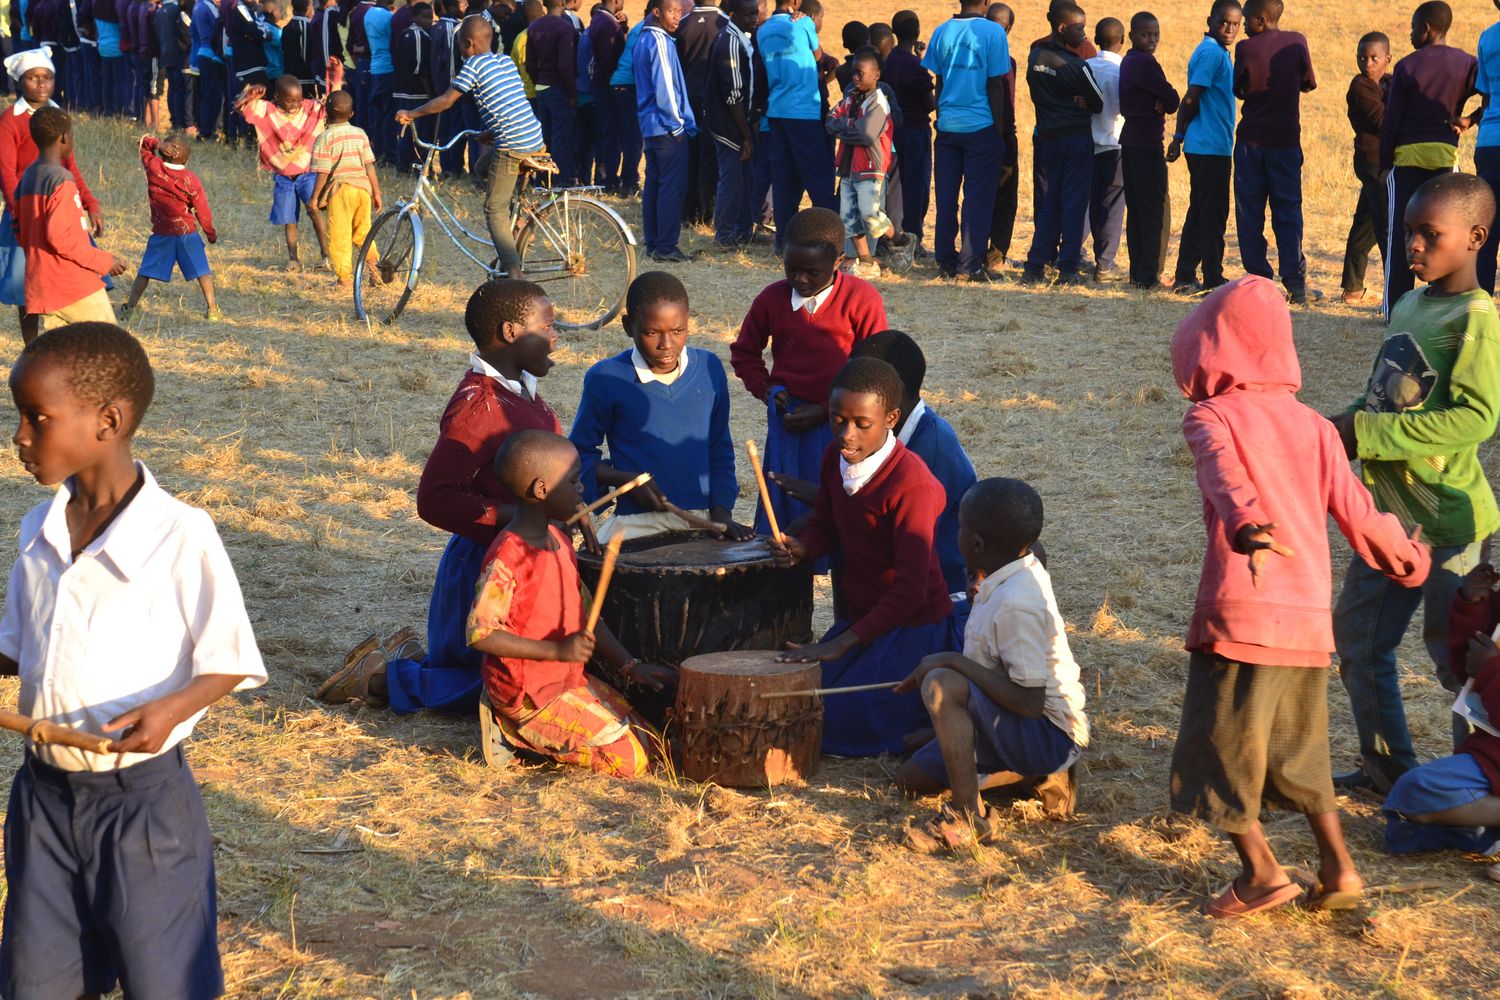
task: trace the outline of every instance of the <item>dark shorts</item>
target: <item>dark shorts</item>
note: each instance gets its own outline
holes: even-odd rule
[[[294,224],[299,221],[302,205],[310,201],[315,184],[316,176],[311,170],[294,177],[288,177],[278,174],[273,177],[273,200],[269,219],[269,223],[281,225]]]
[[[1198,817],[1229,833],[1246,833],[1257,822],[1263,805],[1314,815],[1337,810],[1328,746],[1327,689],[1329,673],[1326,669],[1243,664],[1195,651],[1191,656],[1181,722],[1171,767],[1171,805],[1174,810]]]
[[[138,270],[139,276],[169,283],[175,265],[185,280],[193,281],[203,276],[211,274],[202,237],[197,232],[179,236],[153,234],[149,237],[144,256]]]
[[[976,767],[979,774],[991,774],[1008,771],[1029,777],[1041,777],[1064,769],[1077,759],[1079,749],[1072,739],[1048,719],[1021,716],[995,703],[971,682],[969,686],[968,714],[974,723]],[[936,780],[948,785],[949,781],[938,743],[934,738],[912,756],[911,761]]]
[[[104,772],[64,772],[29,757],[15,775],[4,830],[6,895],[0,951],[0,995],[12,1000],[72,1000],[80,995],[107,993],[119,986],[128,997],[210,1000],[224,993],[216,933],[216,906],[211,837],[198,787],[178,747],[127,769]]]

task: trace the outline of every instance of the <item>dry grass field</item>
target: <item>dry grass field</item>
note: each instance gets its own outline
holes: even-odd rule
[[[234,559],[272,676],[269,686],[214,708],[190,748],[217,838],[222,944],[231,996],[291,998],[884,997],[1456,998],[1494,996],[1500,979],[1500,886],[1484,880],[1480,859],[1451,855],[1398,860],[1383,854],[1378,804],[1346,799],[1348,837],[1372,892],[1361,911],[1344,917],[1287,912],[1236,924],[1207,924],[1195,907],[1236,870],[1228,844],[1204,826],[1167,814],[1167,777],[1187,659],[1181,650],[1203,546],[1200,511],[1166,344],[1187,303],[1114,289],[1056,292],[942,285],[928,268],[881,284],[893,325],[916,334],[930,357],[927,399],[953,422],[983,475],[1024,476],[1045,496],[1054,583],[1086,681],[1096,739],[1083,760],[1081,814],[1070,824],[1045,823],[1023,804],[1004,811],[1000,846],[951,859],[919,858],[899,846],[902,827],[933,808],[892,794],[892,761],[829,762],[808,785],[738,793],[663,776],[631,784],[540,768],[485,769],[473,721],[325,708],[309,698],[314,684],[367,632],[421,624],[443,537],[415,517],[414,485],[468,348],[460,313],[476,274],[441,245],[399,327],[365,329],[325,273],[282,274],[280,237],[265,222],[270,186],[244,153],[199,148],[192,163],[208,187],[223,239],[211,252],[227,324],[203,324],[195,286],[152,286],[135,327],[156,364],[160,389],[137,446],[167,488],[213,513]],[[1393,0],[1292,5],[1283,25],[1309,35],[1322,86],[1304,100],[1305,190],[1311,282],[1333,296],[1355,190],[1343,100],[1360,33],[1381,28],[1404,55],[1408,8]],[[1373,311],[1321,304],[1295,316],[1308,404],[1331,409],[1358,392],[1383,330]],[[133,135],[123,124],[83,122],[78,156],[107,210],[106,248],[137,261],[149,229]],[[693,296],[696,343],[723,354],[752,295],[778,274],[768,249],[681,268]],[[619,326],[563,339],[542,392],[569,423],[585,368],[625,344]],[[1414,642],[1406,645],[1402,675],[1420,754],[1445,752],[1448,701]],[[1208,4],[1171,0],[1154,8],[1163,23],[1162,63],[1179,87]],[[45,496],[10,456],[0,459],[0,535]],[[1268,828],[1285,862],[1311,869],[1316,857],[1300,819],[1279,817]],[[844,18],[888,19],[886,7],[831,0],[823,35],[833,49]],[[1334,680],[1332,740],[1338,766],[1354,757],[1347,700]],[[1490,11],[1477,0],[1462,5],[1452,41],[1472,50]],[[762,411],[735,386],[735,437],[760,437]],[[1045,31],[1042,0],[1021,0],[1017,38],[1026,43]],[[1023,147],[1021,252],[1029,238],[1027,157]],[[1186,207],[1186,169],[1173,168],[1175,215]],[[928,32],[952,7],[917,3]],[[753,486],[742,468],[740,514],[749,516]],[[1090,19],[1133,11],[1086,4]],[[21,755],[13,739],[2,752],[7,770]]]

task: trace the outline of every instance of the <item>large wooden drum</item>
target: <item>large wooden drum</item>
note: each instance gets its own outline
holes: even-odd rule
[[[680,667],[676,709],[682,755],[682,772],[691,780],[733,787],[764,787],[814,775],[818,766],[824,708],[819,697],[763,698],[765,693],[815,689],[821,677],[820,664],[785,664],[775,662],[775,650],[739,650],[689,657]]]

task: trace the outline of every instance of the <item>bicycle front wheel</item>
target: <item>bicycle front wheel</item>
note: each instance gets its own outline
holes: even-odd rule
[[[566,329],[598,329],[613,319],[622,309],[627,290],[636,273],[635,249],[622,222],[602,204],[588,197],[561,196],[542,206],[526,222],[516,237],[526,279],[542,285],[555,307],[558,327]]]
[[[357,254],[353,270],[354,298],[357,316],[363,321],[391,324],[400,316],[417,284],[422,255],[422,233],[411,212],[394,207],[378,217]]]

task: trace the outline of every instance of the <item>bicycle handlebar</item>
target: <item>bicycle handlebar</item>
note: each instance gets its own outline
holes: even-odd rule
[[[415,145],[423,150],[434,151],[445,151],[460,143],[473,138],[481,137],[487,134],[484,130],[465,130],[455,135],[446,143],[440,145],[424,141],[412,125],[407,125],[404,129],[412,131],[412,139]]]

